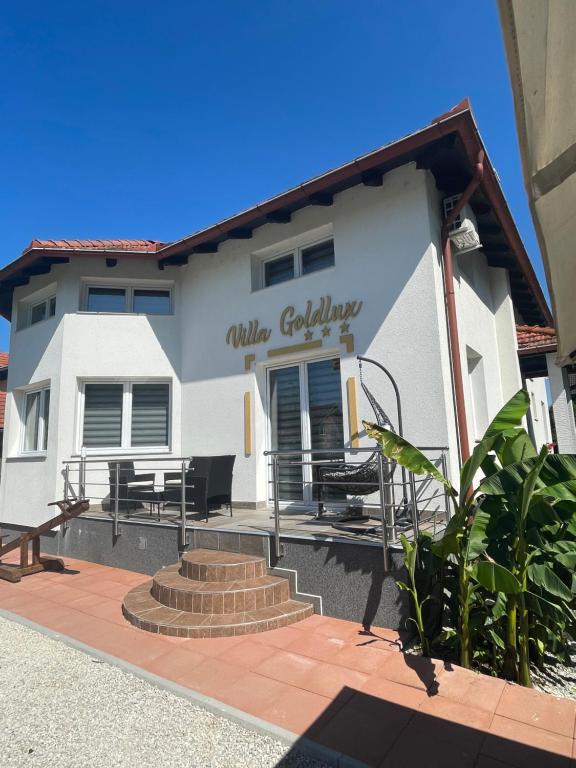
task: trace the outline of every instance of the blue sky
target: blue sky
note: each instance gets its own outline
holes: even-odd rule
[[[91,0],[87,3],[25,0],[3,5],[0,27],[1,114],[0,131],[2,249],[0,265],[15,259],[32,238],[142,238],[174,240],[426,124],[467,95],[471,101],[482,134],[541,282],[543,272],[523,186],[510,88],[495,0],[412,0],[408,2],[323,0],[213,0],[204,3],[169,0]],[[0,349],[8,349],[8,324],[1,320]]]

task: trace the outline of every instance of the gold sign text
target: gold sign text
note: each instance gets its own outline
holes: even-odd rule
[[[314,307],[312,300],[307,302],[306,309],[303,314],[297,314],[295,308],[290,305],[283,310],[280,319],[280,330],[283,335],[290,336],[303,329],[307,329],[337,321],[345,321],[358,315],[364,302],[352,301],[341,304],[332,304],[331,296],[321,298],[317,307]]]
[[[260,328],[258,319],[253,321],[249,321],[247,325],[241,323],[231,326],[228,330],[226,338],[226,343],[233,346],[236,349],[240,347],[245,347],[260,343],[267,342],[270,338],[271,334],[271,330],[264,327]]]

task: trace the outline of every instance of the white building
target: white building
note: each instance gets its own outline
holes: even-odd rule
[[[251,509],[269,521],[270,479],[266,449],[318,449],[318,434],[335,449],[371,444],[361,432],[361,419],[375,418],[358,385],[357,354],[377,360],[391,372],[401,393],[405,437],[419,446],[447,447],[449,472],[455,477],[459,463],[501,405],[522,386],[515,325],[551,326],[551,316],[488,158],[466,102],[424,129],[180,241],[165,244],[148,241],[33,241],[23,255],[0,272],[0,310],[12,323],[0,518],[5,527],[38,525],[47,515],[46,504],[62,497],[64,464],[85,454],[89,460],[134,459],[138,467],[158,458],[235,454],[233,509]],[[395,394],[385,378],[370,368],[370,388],[397,427]],[[550,442],[549,424],[543,414],[544,393],[535,382],[533,423],[543,418],[537,442]],[[443,220],[463,194],[468,201],[444,238]],[[308,486],[299,484],[300,501],[313,506]],[[102,498],[107,496],[108,472],[101,476]]]

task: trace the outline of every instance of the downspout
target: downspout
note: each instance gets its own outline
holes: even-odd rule
[[[480,150],[475,164],[473,176],[457,204],[443,222],[441,232],[444,273],[444,294],[446,306],[450,353],[456,416],[456,423],[461,462],[464,463],[470,457],[470,450],[464,392],[455,297],[452,251],[449,230],[451,225],[477,188],[482,180],[484,168],[484,151]]]

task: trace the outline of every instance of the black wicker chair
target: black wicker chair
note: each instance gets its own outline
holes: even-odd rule
[[[219,508],[223,505],[228,506],[231,516],[232,512],[231,492],[235,455],[221,455],[223,456],[192,457],[185,475],[186,497],[186,511],[203,513],[208,517],[209,510]],[[181,504],[181,472],[169,472],[164,475],[164,496],[166,504]]]
[[[150,493],[154,491],[155,473],[136,473],[133,461],[122,461],[118,462],[108,462],[109,472],[110,500],[110,510],[116,509],[116,487],[118,487],[118,507],[120,511],[130,511],[150,500]]]
[[[233,469],[236,455],[222,455],[211,457],[212,463],[208,480],[207,500],[209,507],[215,508],[219,508],[224,505],[228,507],[231,517],[233,512],[231,496],[233,476]]]

